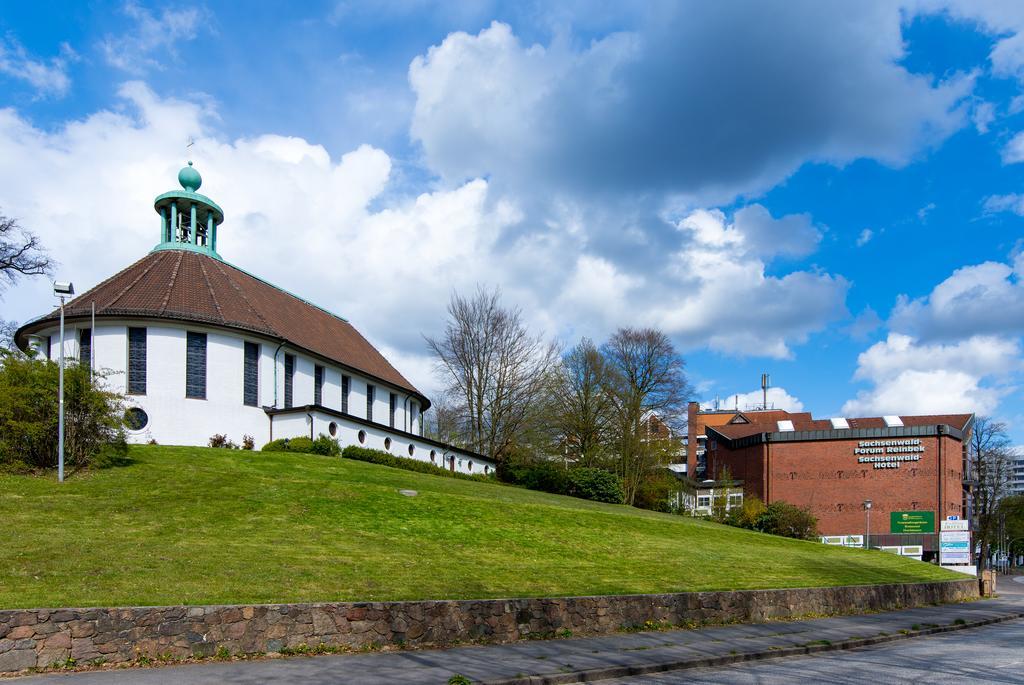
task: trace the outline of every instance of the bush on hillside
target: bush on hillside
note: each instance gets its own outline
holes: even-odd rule
[[[58,365],[53,361],[29,359],[21,355],[3,354],[0,358],[0,469],[18,472],[55,468],[57,464],[58,406]],[[65,466],[70,469],[111,466],[128,461],[123,424],[125,408],[121,397],[102,388],[103,374],[97,373],[93,381],[87,368],[72,362],[65,366]]]
[[[321,433],[313,442],[310,451],[314,454],[326,456],[340,456],[341,449],[337,440]]]
[[[521,455],[517,458],[508,460],[499,464],[498,471],[499,478],[506,482],[530,489],[604,502],[622,503],[623,499],[622,481],[617,475],[600,468],[580,467],[567,468],[558,462]]]
[[[499,462],[498,472],[499,478],[507,482],[530,489],[557,494],[569,494],[569,481],[566,468],[552,461],[544,460],[525,460]]]
[[[770,503],[755,522],[754,529],[766,533],[804,540],[816,540],[819,536],[816,517],[806,508],[800,507],[781,501]]]
[[[239,446],[229,439],[227,435],[221,434],[216,434],[211,436],[208,442],[209,447],[214,448],[237,449]]]
[[[665,469],[653,469],[639,482],[633,505],[638,508],[667,513],[671,513],[675,506],[674,496],[679,488],[679,480]]]
[[[338,456],[342,453],[338,441],[322,433],[315,441],[307,437],[285,438],[274,440],[263,446],[262,451],[275,452],[289,452],[315,454],[325,456]]]
[[[262,451],[275,452],[283,452],[312,453],[313,445],[313,440],[306,437],[298,437],[296,438],[286,438],[274,440],[263,446]]]
[[[624,496],[621,479],[616,475],[602,469],[596,468],[579,467],[570,469],[567,474],[570,495],[580,498],[609,503],[621,504]]]
[[[345,448],[340,455],[344,458],[355,460],[432,475],[484,482],[494,482],[494,477],[482,474],[466,474],[452,471],[430,463],[410,458],[395,456],[385,451],[351,445]]]
[[[753,495],[745,496],[741,506],[730,509],[723,519],[717,521],[732,526],[753,530],[756,529],[757,523],[760,518],[766,511],[766,507],[761,499]]]

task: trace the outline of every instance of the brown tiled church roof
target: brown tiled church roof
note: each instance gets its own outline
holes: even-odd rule
[[[229,264],[200,253],[184,250],[162,250],[153,252],[74,299],[65,306],[65,317],[88,317],[93,301],[97,318],[154,318],[198,323],[252,332],[280,340],[415,394],[428,406],[430,402],[406,379],[347,321]],[[15,337],[23,349],[28,335],[59,320],[59,310],[22,326]]]

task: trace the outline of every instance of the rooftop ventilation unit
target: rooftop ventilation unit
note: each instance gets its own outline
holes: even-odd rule
[[[892,415],[894,416],[884,416],[883,418],[887,427],[903,427],[904,425],[900,417]]]
[[[840,417],[832,418],[830,420],[833,429],[849,429],[850,427],[848,422],[846,418]]]
[[[793,422],[790,420],[778,420],[777,424],[779,432],[792,432],[795,430]]]

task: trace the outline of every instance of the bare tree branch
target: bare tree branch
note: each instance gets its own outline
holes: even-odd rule
[[[980,567],[985,568],[989,565],[990,549],[996,537],[998,526],[1000,501],[1008,494],[1012,465],[1018,451],[1013,447],[1004,423],[995,421],[988,417],[978,417],[974,423],[969,444],[968,469],[973,482],[972,495],[973,507],[976,520],[977,540],[981,547]]]
[[[538,415],[551,373],[558,359],[558,346],[531,334],[522,322],[519,309],[506,309],[501,306],[500,291],[479,287],[473,298],[465,298],[454,292],[448,307],[449,319],[442,337],[425,339],[434,356],[436,373],[446,382],[446,391],[457,410],[457,423],[465,443],[477,451],[500,460],[520,441]]]
[[[21,227],[16,220],[0,214],[0,291],[6,286],[15,284],[21,277],[47,275],[53,271],[54,263],[35,234]]]

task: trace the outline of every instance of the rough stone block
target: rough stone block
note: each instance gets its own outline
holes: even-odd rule
[[[0,673],[18,671],[23,669],[32,668],[37,665],[37,656],[34,649],[19,649],[0,654]]]

